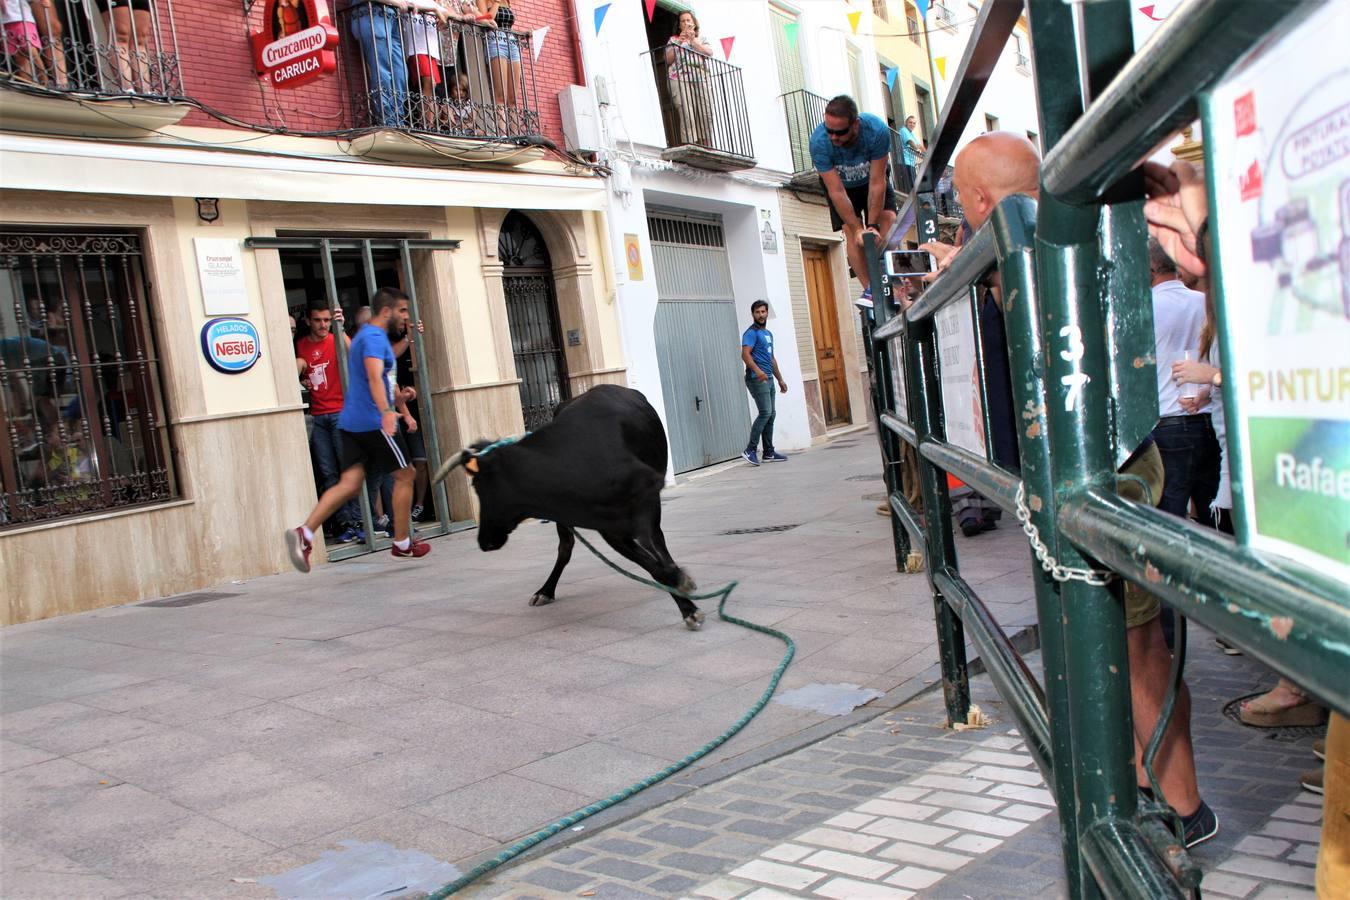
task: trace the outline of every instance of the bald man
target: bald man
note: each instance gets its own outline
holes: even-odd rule
[[[966,220],[963,239],[983,225],[1001,200],[1018,192],[1038,199],[1040,156],[1034,145],[1022,135],[992,131],[974,139],[956,157],[954,180]],[[1159,599],[1127,582],[1124,598],[1136,751],[1136,782],[1143,787],[1148,782],[1139,760],[1162,711],[1172,660],[1162,634]],[[1199,796],[1190,731],[1190,693],[1183,683],[1170,724],[1155,761],[1155,770],[1166,801],[1182,816],[1187,847],[1209,840],[1218,833],[1218,818]],[[1003,466],[1006,447],[1000,449],[1000,441],[1011,435],[1015,457],[1016,426],[1001,426],[995,415],[1003,405],[1011,421],[1013,407],[1005,330],[997,283],[983,296],[980,309],[990,419],[993,424],[992,457]],[[1163,471],[1160,453],[1148,438],[1122,468],[1122,472],[1139,477],[1150,486],[1148,497],[1134,478],[1123,482],[1119,490],[1127,499],[1155,504],[1162,497]],[[921,246],[940,259],[939,272],[946,268],[959,248],[932,241]]]

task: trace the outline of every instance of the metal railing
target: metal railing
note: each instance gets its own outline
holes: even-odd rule
[[[0,59],[0,83],[22,88],[96,97],[134,97],[156,100],[185,100],[173,0],[152,0],[103,12],[82,0],[46,0],[31,6],[31,29],[7,25],[6,52]]]
[[[977,648],[1057,800],[1068,883],[1073,897],[1185,897],[1202,875],[1184,849],[1177,818],[1160,791],[1151,767],[1180,692],[1185,653],[1185,626],[1178,627],[1171,683],[1141,761],[1158,800],[1145,800],[1136,789],[1134,734],[1121,588],[1149,593],[1291,679],[1341,713],[1350,712],[1350,618],[1343,587],[1299,563],[1275,557],[1116,493],[1132,476],[1117,476],[1157,422],[1155,371],[1131,361],[1151,358],[1154,346],[1140,189],[1125,177],[1167,134],[1195,118],[1197,97],[1283,23],[1318,2],[1232,6],[1219,0],[1197,0],[1177,10],[1149,44],[1133,54],[1127,6],[1085,5],[1078,23],[1062,0],[1028,0],[1041,132],[1050,150],[1041,169],[1040,201],[1017,195],[1006,198],[913,305],[897,316],[873,238],[866,237],[877,324],[864,318],[899,565],[915,545],[924,548],[934,602],[948,718],[964,722],[970,703],[965,654],[967,637]],[[948,473],[1034,527],[1035,587],[1044,678],[1038,683],[962,572],[952,529]],[[1018,447],[1016,465],[953,444],[943,400],[937,318],[970,304],[984,432],[990,432],[986,374],[999,365],[1009,369]],[[1024,7],[1021,0],[991,0],[983,6],[911,199],[922,240],[937,234],[932,192]],[[982,281],[997,267],[1007,340],[1005,359],[986,358],[981,322]],[[918,450],[923,516],[908,503],[899,480],[902,442]]]
[[[814,130],[823,120],[825,108],[828,102],[826,98],[806,90],[798,90],[779,95],[783,103],[794,177],[815,173],[815,167],[811,157],[809,143]]]
[[[540,109],[531,34],[450,18],[443,20],[431,12],[402,12],[382,3],[366,0],[338,12],[336,24],[341,36],[342,74],[352,128],[382,128],[452,137],[517,140],[540,135]]]
[[[683,46],[667,44],[648,51],[659,95],[668,148],[691,146],[744,159],[753,159],[754,153],[742,74],[739,67]]]
[[[7,230],[0,232],[0,272],[12,302],[0,309],[0,527],[27,524],[173,498],[175,491],[165,418],[161,406],[158,362],[152,338],[141,235],[126,231]]]

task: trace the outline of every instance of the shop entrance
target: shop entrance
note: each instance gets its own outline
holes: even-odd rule
[[[288,310],[297,320],[296,339],[308,334],[307,310],[317,306],[342,315],[343,325],[333,324],[333,334],[354,334],[368,300],[379,287],[396,287],[408,295],[412,323],[422,321],[418,305],[419,284],[416,274],[421,255],[458,248],[459,241],[386,238],[285,237],[245,239],[247,248],[278,250]],[[470,527],[472,523],[452,521],[445,485],[429,486],[427,474],[435,471],[442,457],[425,353],[426,336],[417,336],[399,358],[399,384],[415,388],[417,397],[408,405],[418,422],[427,462],[420,463],[414,505],[422,505],[422,515],[414,518],[413,526],[418,537],[431,537]],[[324,529],[328,555],[334,561],[386,549],[391,545],[391,536],[377,528],[381,514],[388,516],[388,485],[371,478],[358,498],[359,517],[348,513],[346,518],[359,518],[359,535],[350,541],[349,522],[331,521]],[[306,475],[315,477],[320,491],[325,484],[316,457],[315,418],[309,415],[311,400],[308,389],[302,387],[311,442],[311,464]],[[344,397],[348,390],[346,340],[336,340],[337,374]]]

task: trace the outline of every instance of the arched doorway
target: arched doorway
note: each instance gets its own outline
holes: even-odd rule
[[[498,240],[498,254],[503,267],[503,284],[516,371],[520,381],[521,402],[525,428],[532,431],[550,421],[557,406],[568,398],[568,386],[551,261],[542,234],[526,216],[513,211],[503,221]]]

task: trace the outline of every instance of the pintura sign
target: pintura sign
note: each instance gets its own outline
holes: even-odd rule
[[[332,22],[327,0],[265,0],[263,13],[262,30],[251,35],[255,67],[259,74],[277,88],[299,87],[336,70],[335,48],[338,42],[338,32]]]

